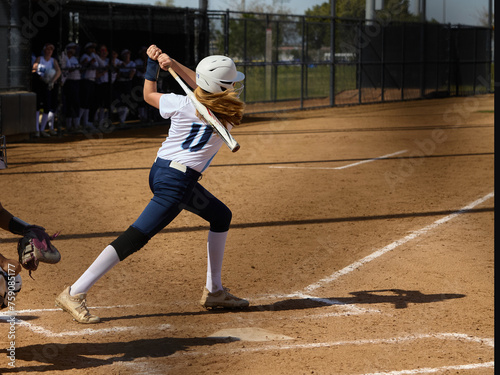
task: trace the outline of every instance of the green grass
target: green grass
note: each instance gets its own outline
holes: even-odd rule
[[[256,66],[246,67],[245,72],[246,76],[245,83],[245,99],[246,103],[270,100],[297,100],[301,98],[301,85],[302,69],[304,69],[303,96],[306,99],[328,97],[330,94],[330,66],[326,65],[319,65],[304,67],[297,65],[288,65],[284,66],[270,67]],[[356,88],[356,66],[338,65],[335,68],[335,93]]]

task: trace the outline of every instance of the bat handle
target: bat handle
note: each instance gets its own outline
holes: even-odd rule
[[[175,71],[170,67],[168,69],[169,72],[174,78],[175,79],[179,78]]]

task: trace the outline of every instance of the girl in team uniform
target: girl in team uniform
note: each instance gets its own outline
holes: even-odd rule
[[[55,48],[53,44],[48,43],[43,46],[43,54],[36,59],[32,67],[33,77],[33,88],[36,93],[37,99],[36,124],[36,131],[35,136],[46,136],[55,135],[54,124],[54,116],[57,106],[57,89],[53,87],[57,80],[61,75],[61,70],[57,61],[52,56]],[[50,134],[45,132],[45,128],[48,122],[50,126]],[[40,111],[43,111],[42,115],[40,121]]]
[[[121,52],[121,57],[122,59],[115,85],[119,95],[117,109],[120,125],[124,125],[130,110],[126,103],[124,99],[128,97],[133,87],[133,79],[136,73],[136,66],[135,62],[131,60],[131,54],[130,50],[126,49]]]
[[[229,130],[240,123],[243,115],[244,104],[239,98],[239,93],[233,86],[244,79],[244,74],[237,71],[234,63],[230,58],[223,56],[208,56],[198,64],[195,72],[172,59],[153,44],[147,49],[148,59],[143,92],[145,101],[159,110],[161,117],[171,120],[169,135],[158,150],[156,159],[150,171],[149,184],[154,196],[137,220],[121,235],[105,248],[92,264],[75,283],[65,289],[56,299],[56,305],[71,314],[75,320],[81,323],[98,323],[100,318],[89,313],[86,303],[87,292],[104,274],[121,261],[144,246],[153,236],[165,227],[184,209],[196,214],[210,223],[207,245],[207,275],[205,287],[200,303],[204,308],[239,308],[249,306],[248,301],[232,295],[222,284],[221,277],[222,263],[228,231],[232,215],[230,209],[203,187],[198,181],[224,142],[212,132],[212,128],[197,117],[197,111],[188,97],[175,94],[164,94],[157,92],[156,81],[159,68],[166,70],[170,67],[192,87],[196,88],[194,92],[198,99],[216,114]]]
[[[80,124],[85,128],[91,131],[96,130],[91,121],[94,116],[94,104],[93,102],[95,94],[95,87],[96,71],[98,67],[98,61],[97,63],[98,55],[95,53],[96,43],[90,42],[85,45],[85,53],[81,56],[80,61],[82,68],[82,75],[80,83],[80,111],[79,115],[80,119]]]
[[[109,110],[111,102],[110,97],[110,90],[111,86],[110,79],[110,61],[108,57],[108,51],[106,45],[102,44],[99,48],[97,56],[98,67],[96,77],[96,83],[94,105],[96,110],[94,122],[101,126],[105,125],[108,121],[109,115]]]
[[[80,108],[80,82],[81,78],[80,65],[79,61],[76,55],[77,47],[75,43],[71,42],[66,47],[66,52],[63,56],[61,63],[63,70],[62,80],[63,86],[62,85],[63,97],[63,105],[66,122],[65,126],[67,133],[71,131],[73,126],[75,129],[80,127],[80,118],[79,114]]]

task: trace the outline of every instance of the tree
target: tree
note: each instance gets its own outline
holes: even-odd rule
[[[486,27],[490,27],[489,22],[489,11],[487,8],[483,7],[481,10],[477,11],[478,21],[480,25]],[[494,12],[492,15],[492,25],[494,25]]]
[[[156,6],[173,7],[174,7],[174,0],[164,0],[162,1],[156,1],[154,5]]]
[[[385,0],[384,9],[375,11],[375,17],[379,22],[404,21],[418,21],[419,17],[410,13],[410,0]],[[332,0],[336,2],[336,17],[348,19],[365,19],[366,5],[366,0]],[[304,13],[308,16],[330,16],[330,2],[326,2],[320,5],[316,5],[309,9]]]
[[[241,0],[236,4],[232,4],[233,9],[244,13],[230,15],[228,38],[229,42],[229,52],[231,56],[242,59],[245,58],[250,61],[262,61],[265,59],[266,43],[266,30],[271,26],[266,23],[267,19],[272,19],[271,23],[277,19],[285,19],[290,12],[290,10],[284,6],[282,0],[274,0],[272,5],[266,4],[259,0],[252,1],[246,0]],[[217,42],[215,44],[217,51],[211,51],[218,53],[224,54],[225,37],[224,32],[224,18],[219,21],[212,21],[211,30],[215,33]],[[279,16],[274,16],[266,17],[271,14],[279,14]],[[280,42],[283,37],[283,32],[280,36]]]
[[[290,9],[284,5],[284,2],[288,3],[291,0],[273,0],[272,4],[266,4],[261,0],[241,0],[235,4],[235,1],[225,0],[228,4],[227,8],[241,12],[265,13],[270,14],[270,13],[281,14],[290,14]]]
[[[332,0],[336,2],[336,15],[337,19],[335,36],[337,46],[335,50],[350,53],[356,53],[359,40],[359,22],[364,21],[366,10],[366,0]],[[323,24],[330,23],[330,19],[326,18],[321,19],[316,17],[330,17],[330,2],[326,2],[320,5],[316,5],[306,11],[307,21],[313,23],[308,26],[308,43],[315,48],[319,48],[330,45],[330,28]],[[375,15],[375,22],[383,26],[395,21],[398,22],[417,22],[420,18],[416,15],[411,14],[409,0],[385,0],[384,9],[376,10]]]

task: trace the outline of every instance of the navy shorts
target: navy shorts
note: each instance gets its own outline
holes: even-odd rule
[[[139,217],[132,226],[150,238],[164,228],[184,209],[196,214],[210,223],[210,230],[217,232],[226,232],[229,228],[232,215],[228,207],[214,196],[198,182],[202,174],[188,167],[184,172],[169,166],[171,161],[157,158],[151,169],[149,177],[149,184],[154,196]]]

